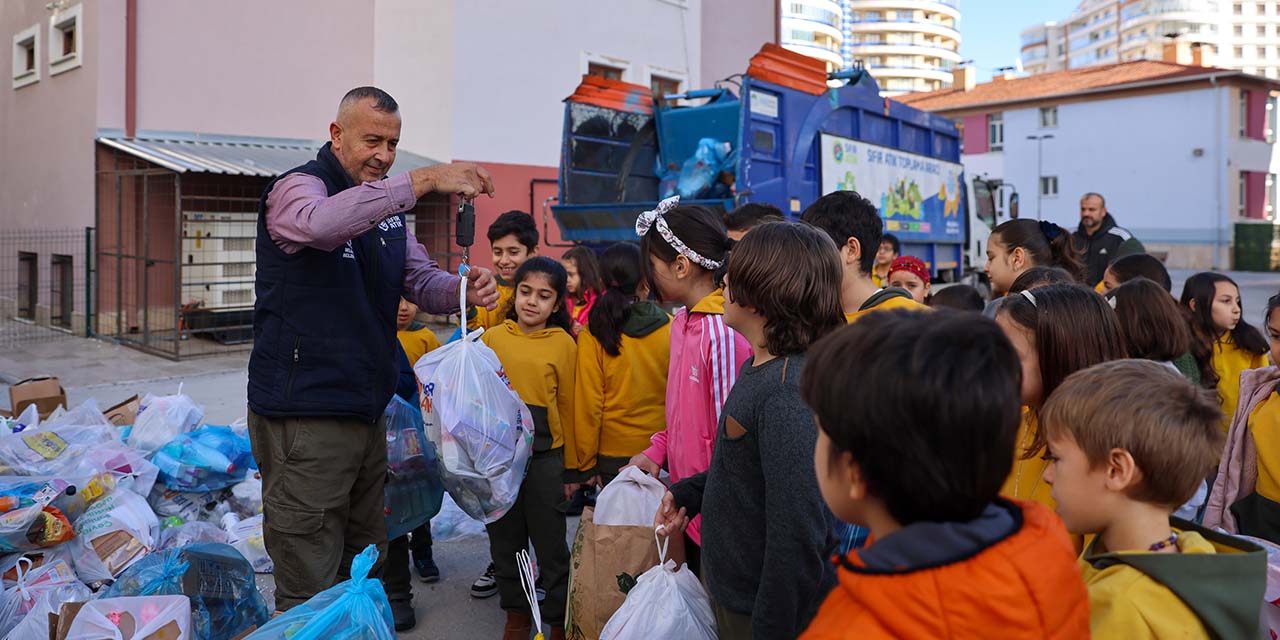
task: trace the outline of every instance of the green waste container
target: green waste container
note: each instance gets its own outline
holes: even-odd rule
[[[1269,221],[1239,222],[1234,225],[1234,237],[1233,264],[1235,270],[1246,271],[1273,271],[1280,270],[1280,234],[1276,231],[1280,228]]]

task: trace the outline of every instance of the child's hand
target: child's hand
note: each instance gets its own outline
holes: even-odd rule
[[[630,467],[637,467],[643,472],[656,478],[659,476],[661,469],[659,465],[642,453],[632,456],[627,465],[623,469]]]
[[[600,475],[595,475],[588,479],[585,484],[596,487],[598,489],[603,489],[603,483]]]
[[[666,492],[655,516],[654,527],[662,526],[663,530],[660,534],[668,537],[682,535],[690,520],[686,514],[686,509],[682,507],[677,510],[675,506],[674,497],[670,492]]]
[[[581,483],[564,483],[564,496],[566,501],[571,500],[573,495],[582,485]]]
[[[573,333],[576,335],[581,333],[585,327],[582,323],[578,322],[573,322]]]

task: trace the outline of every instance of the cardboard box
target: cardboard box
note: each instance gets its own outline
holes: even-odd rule
[[[66,602],[61,604],[58,614],[50,614],[50,640],[66,640],[72,623],[82,607],[86,604],[82,602]]]
[[[60,406],[67,406],[67,400],[66,393],[57,377],[49,376],[37,376],[20,381],[10,387],[10,402],[12,415],[19,416],[28,405],[36,404],[41,419],[44,419]]]
[[[140,397],[136,394],[131,397],[117,404],[103,412],[106,419],[116,426],[124,426],[133,425],[136,419],[140,406]]]

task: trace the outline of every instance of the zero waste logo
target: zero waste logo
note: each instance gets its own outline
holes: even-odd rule
[[[836,143],[838,144],[833,145],[833,156],[836,163],[842,163],[843,161],[844,152],[842,144]]]

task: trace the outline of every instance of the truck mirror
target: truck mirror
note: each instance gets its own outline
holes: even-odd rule
[[[1017,219],[1019,216],[1019,195],[1015,192],[1009,196],[1009,203],[1008,208],[1010,219]]]

